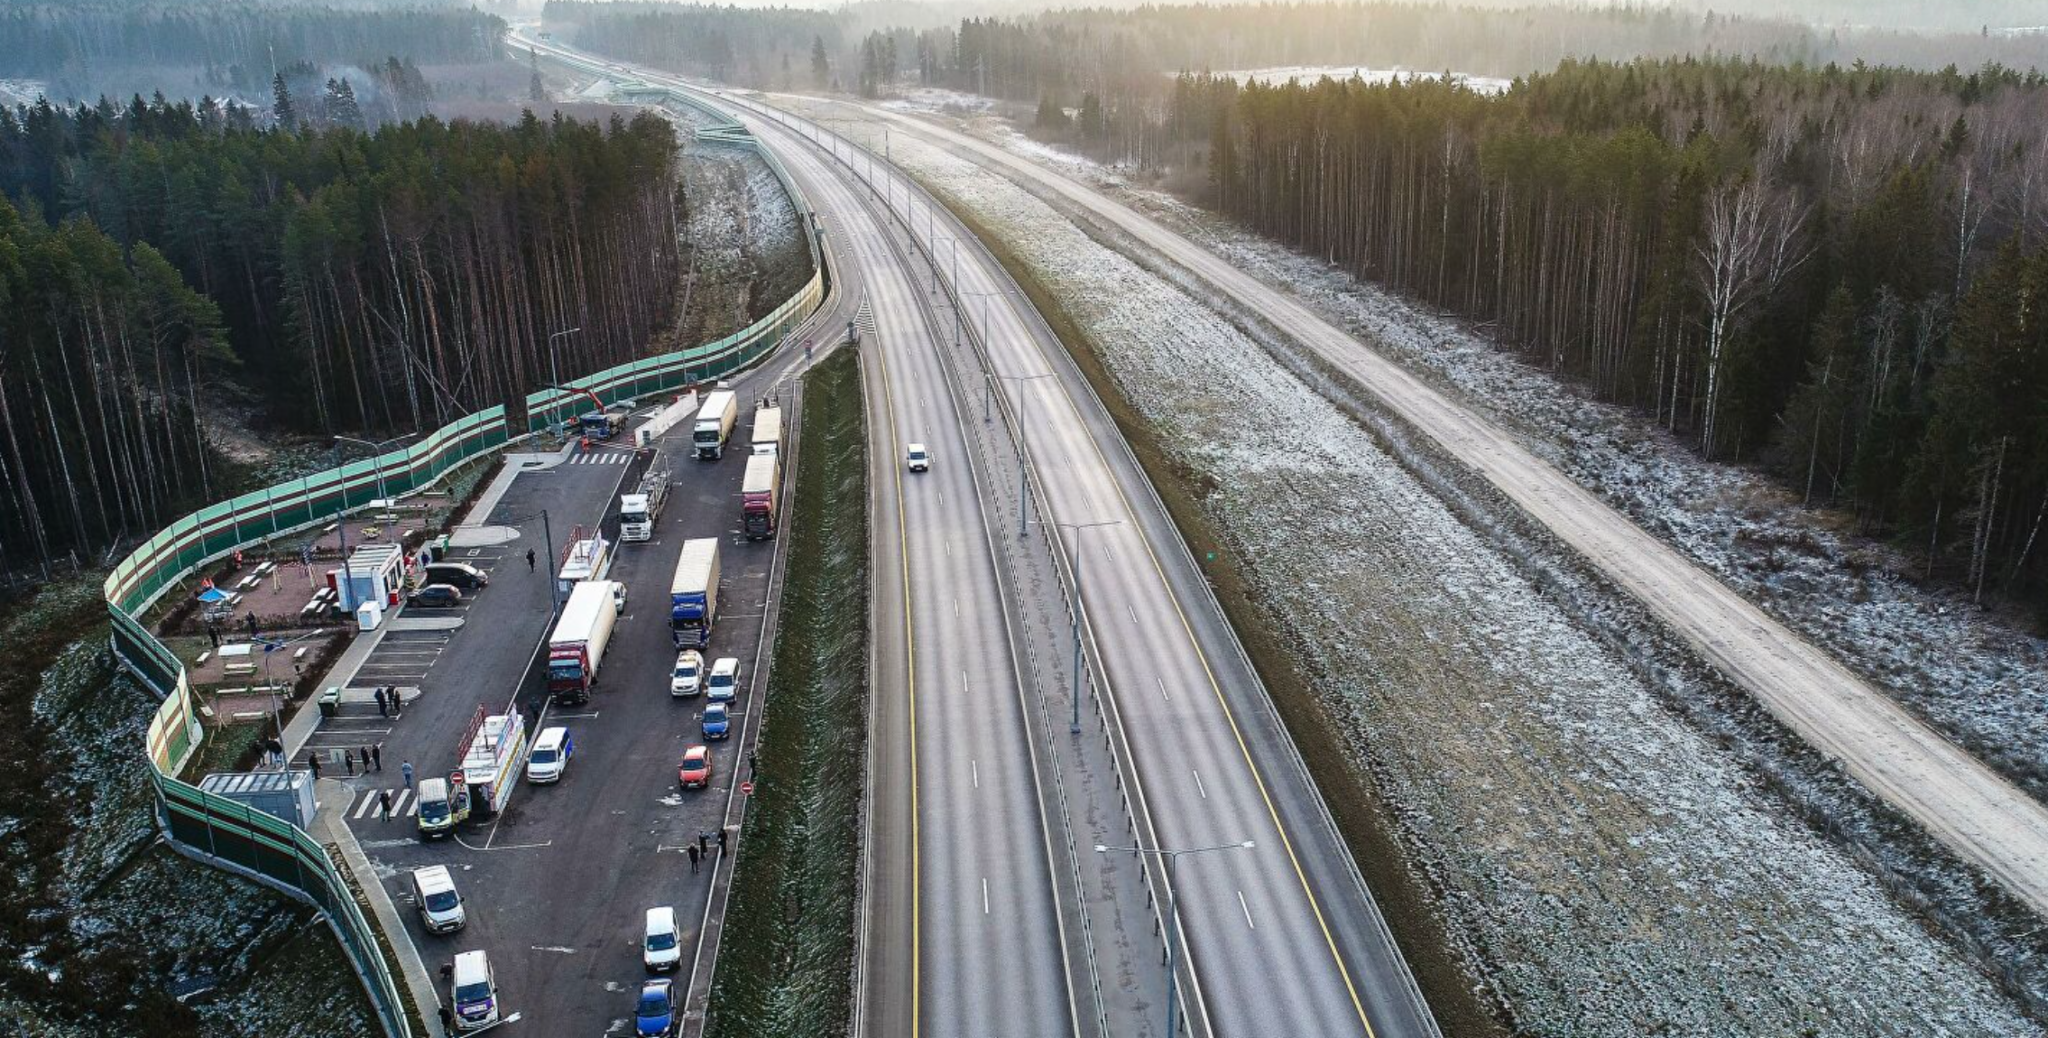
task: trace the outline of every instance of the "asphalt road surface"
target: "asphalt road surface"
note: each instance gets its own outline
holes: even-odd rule
[[[685,538],[717,537],[723,542],[720,617],[708,654],[740,657],[743,689],[733,716],[737,732],[757,700],[752,677],[775,543],[739,537],[739,495],[747,422],[744,418],[723,461],[699,462],[686,455],[687,423],[662,443],[675,480],[652,541],[617,545],[609,578],[627,583],[630,595],[600,668],[598,688],[586,705],[544,708],[538,726],[564,725],[576,752],[560,783],[540,787],[521,781],[500,817],[467,823],[449,840],[425,844],[416,835],[416,803],[401,780],[400,763],[411,760],[418,778],[446,774],[459,758],[459,741],[478,709],[499,714],[515,696],[529,721],[543,710],[545,680],[535,652],[550,624],[549,571],[539,512],[546,508],[559,554],[573,526],[604,525],[622,487],[649,463],[610,448],[518,476],[486,522],[517,527],[520,537],[497,547],[455,551],[452,557],[488,568],[491,586],[466,596],[461,628],[442,633],[419,683],[422,691],[383,736],[383,773],[351,781],[358,795],[346,819],[399,906],[408,907],[408,870],[430,864],[448,864],[467,906],[469,926],[453,935],[428,935],[409,912],[408,932],[430,969],[471,948],[489,951],[506,1007],[536,1034],[629,1034],[632,1001],[643,976],[640,941],[645,908],[671,904],[683,925],[687,965],[714,868],[708,858],[693,873],[684,848],[708,832],[704,845],[716,857],[727,789],[746,768],[738,740],[711,743],[714,765],[711,789],[680,791],[676,768],[685,748],[701,742],[701,699],[674,699],[667,690],[674,655],[667,624],[668,581]],[[370,685],[409,675],[429,651],[426,633],[392,631],[352,685]],[[539,550],[541,566],[529,573],[523,558],[528,545]],[[378,792],[393,794],[393,817],[383,818]],[[749,405],[748,387],[766,380],[760,375],[738,383]],[[351,704],[346,714],[367,717],[374,708]],[[407,618],[452,610],[406,610]]]
[[[1238,270],[1212,253],[1087,185],[961,133],[876,108],[863,109],[1037,190],[1052,192],[1265,317],[1365,388],[1381,405],[1428,436],[1452,457],[1476,472],[1642,602],[1722,672],[1746,688],[1790,728],[1899,810],[1917,820],[1961,857],[1981,867],[2039,912],[2048,913],[2048,808],[1922,723],[1876,688],[1522,446],[1511,435],[1432,388],[1365,344],[1323,320],[1290,295]]]

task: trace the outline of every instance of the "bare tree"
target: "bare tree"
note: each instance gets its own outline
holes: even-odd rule
[[[1748,176],[1708,198],[1703,242],[1696,248],[1698,282],[1707,311],[1704,415],[1701,436],[1702,449],[1711,455],[1715,441],[1717,412],[1724,387],[1728,344],[1752,306],[1775,290],[1811,253],[1798,239],[1809,209],[1791,193],[1773,191],[1760,176]]]

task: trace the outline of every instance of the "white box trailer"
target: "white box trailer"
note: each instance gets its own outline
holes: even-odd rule
[[[694,421],[692,439],[696,457],[705,460],[713,460],[722,457],[723,449],[735,426],[737,417],[737,397],[731,390],[716,390],[706,395]]]
[[[704,648],[716,619],[720,564],[719,542],[715,537],[685,541],[671,585],[671,622],[672,638],[678,647]]]
[[[558,703],[576,703],[586,701],[597,680],[600,665],[618,616],[620,595],[617,583],[612,581],[582,581],[575,586],[548,641],[548,690]]]
[[[764,406],[756,409],[751,435],[752,455],[778,455],[782,435],[782,412],[780,406]]]

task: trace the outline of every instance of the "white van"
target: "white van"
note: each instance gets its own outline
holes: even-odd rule
[[[661,906],[646,910],[643,943],[643,961],[648,970],[654,972],[666,972],[677,968],[681,958],[680,936],[673,907]]]
[[[526,776],[529,781],[537,784],[557,782],[562,776],[573,753],[573,743],[565,727],[552,726],[543,729],[533,743],[526,766]]]
[[[413,870],[411,875],[414,896],[426,930],[435,933],[451,932],[462,928],[467,923],[464,908],[447,866],[437,865]]]
[[[499,1022],[500,1013],[494,976],[485,951],[475,950],[458,954],[454,961],[450,994],[455,1029],[459,1032],[478,1030]]]
[[[739,669],[739,660],[733,657],[720,657],[714,661],[705,684],[707,699],[712,702],[730,702],[736,698]]]

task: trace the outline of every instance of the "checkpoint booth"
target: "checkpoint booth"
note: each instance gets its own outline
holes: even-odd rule
[[[386,610],[397,605],[403,584],[406,552],[396,544],[373,544],[358,547],[350,553],[347,566],[328,570],[328,585],[337,592],[339,608],[356,616],[364,630],[376,628]]]

